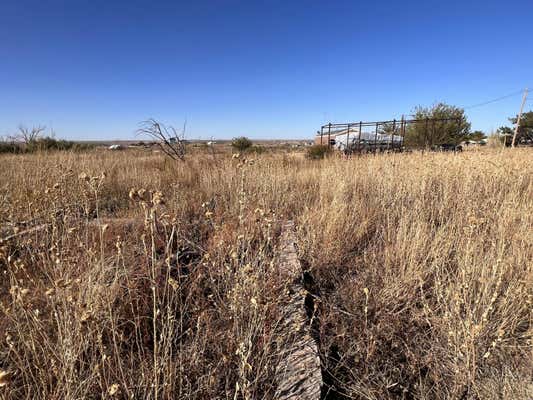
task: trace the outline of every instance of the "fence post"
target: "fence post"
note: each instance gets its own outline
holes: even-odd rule
[[[400,133],[401,142],[399,145],[399,149],[400,153],[402,151],[402,147],[404,147],[405,135],[405,122],[404,115],[402,115]]]
[[[350,128],[350,124],[348,124],[348,126],[346,138],[346,147],[345,151],[347,155],[349,152],[349,142]]]
[[[361,152],[361,148],[360,144],[361,138],[362,125],[362,121],[361,120],[359,124],[358,141],[358,151]]]
[[[377,138],[378,132],[379,122],[376,122],[375,131],[374,149],[374,153],[377,154]]]
[[[392,150],[394,150],[394,134],[396,127],[396,121],[394,118],[393,123],[393,124],[391,136],[388,149],[390,149],[392,146]]]

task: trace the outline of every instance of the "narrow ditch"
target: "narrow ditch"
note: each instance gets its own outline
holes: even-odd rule
[[[311,272],[309,264],[303,260],[299,260],[302,270],[302,285],[306,292],[304,304],[305,304],[305,310],[309,325],[310,333],[317,346],[318,352],[320,359],[320,365],[322,380],[320,398],[322,400],[344,400],[348,398],[338,391],[335,384],[336,378],[330,371],[335,369],[340,361],[340,356],[337,349],[334,345],[328,349],[324,349],[321,342],[320,331],[320,310],[321,294],[320,289]]]

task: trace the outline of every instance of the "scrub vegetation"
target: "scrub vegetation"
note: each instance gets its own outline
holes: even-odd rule
[[[531,149],[484,149],[457,154],[425,153],[366,155],[349,159],[330,155],[320,160],[308,159],[303,153],[230,155],[190,154],[177,163],[160,153],[129,150],[121,152],[91,151],[0,155],[0,188],[0,398],[71,399],[89,398],[196,399],[275,399],[280,349],[289,338],[278,335],[282,314],[280,296],[287,286],[278,273],[280,225],[287,220],[295,221],[299,256],[310,277],[307,287],[314,300],[309,316],[319,347],[326,399],[532,399],[533,269],[533,166]]]

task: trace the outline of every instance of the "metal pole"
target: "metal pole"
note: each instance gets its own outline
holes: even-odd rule
[[[323,131],[324,127],[322,126],[321,125],[320,138],[320,145],[323,145]]]
[[[388,148],[389,150],[392,146],[392,149],[394,149],[394,141],[393,143],[394,134],[396,127],[396,121],[394,118],[393,123],[393,124],[391,136]]]
[[[331,144],[331,123],[329,123],[328,130],[328,148],[330,148]]]
[[[362,123],[362,122],[361,120],[359,124],[358,141],[358,151],[361,152],[360,140],[361,140]]]
[[[402,114],[401,123],[400,133],[401,143],[399,144],[400,152],[404,144],[405,128],[405,122],[404,117]]]
[[[511,147],[514,148],[515,146],[516,137],[518,132],[522,114],[524,105],[526,101],[528,93],[528,88],[524,89],[524,93],[519,113],[517,119],[515,130],[512,141]]]
[[[378,128],[379,124],[380,123],[376,122],[375,133],[374,150],[375,154],[377,154],[377,142]]]
[[[345,151],[347,155],[349,152],[349,140],[350,128],[350,124],[348,124],[347,134],[346,139],[346,147]]]

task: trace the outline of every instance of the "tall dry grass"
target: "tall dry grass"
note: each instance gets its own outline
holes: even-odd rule
[[[129,151],[109,154],[105,152],[38,154],[0,157],[0,220],[4,234],[20,234],[1,244],[0,266],[4,278],[0,286],[0,395],[4,398],[72,399],[77,398],[272,398],[276,391],[275,371],[285,339],[278,334],[282,312],[279,298],[285,287],[277,273],[279,222],[292,218],[297,223],[299,256],[312,277],[307,283],[314,299],[312,318],[321,354],[326,398],[529,399],[532,395],[533,216],[532,154],[527,149],[457,154],[396,154],[310,162],[296,155],[256,155],[254,161],[202,155],[177,164],[155,154]],[[41,229],[22,234],[37,225]]]

